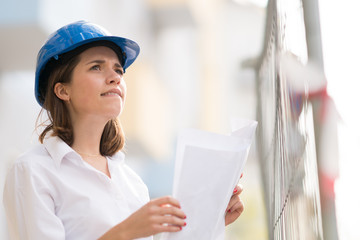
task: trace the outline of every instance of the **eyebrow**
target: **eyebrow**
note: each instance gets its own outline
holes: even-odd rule
[[[95,60],[91,61],[85,64],[87,65],[94,64],[94,63],[101,64],[105,63],[105,60]],[[121,64],[117,63],[113,64],[117,67],[122,68]]]

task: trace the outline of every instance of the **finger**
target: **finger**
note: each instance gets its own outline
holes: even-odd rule
[[[158,212],[161,215],[171,215],[176,216],[180,218],[185,219],[186,217],[185,213],[179,208],[170,206],[160,206]]]
[[[232,212],[227,212],[225,216],[225,226],[226,226],[231,223],[235,221],[241,214],[241,212],[236,210]]]
[[[182,230],[182,227],[180,226],[171,225],[163,224],[159,224],[154,227],[155,232],[154,234],[162,232],[177,232]]]
[[[226,209],[226,212],[230,210],[228,209],[231,209],[237,202],[241,201],[240,196],[238,195],[233,195],[230,200],[228,205]]]
[[[240,198],[240,201],[235,203],[229,210],[230,213],[235,212],[235,211],[241,214],[243,212],[244,208],[244,204],[242,200]]]
[[[179,201],[174,198],[170,196],[164,196],[166,197],[162,197],[152,200],[151,202],[159,206],[169,204],[177,207],[180,208],[180,204]]]
[[[157,223],[161,224],[172,225],[183,227],[186,226],[186,222],[182,219],[175,216],[169,215],[165,215],[163,216],[158,216],[154,217],[154,221]]]
[[[239,185],[236,185],[233,191],[233,195],[239,195],[243,190],[243,186],[241,184],[237,184]]]

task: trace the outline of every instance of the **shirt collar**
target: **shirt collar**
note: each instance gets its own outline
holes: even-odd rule
[[[56,136],[45,137],[43,144],[49,153],[52,159],[54,159],[56,165],[58,166],[59,168],[62,161],[65,156],[72,153],[73,154],[81,158],[73,149],[60,138]],[[124,153],[119,151],[112,156],[107,158],[113,161],[119,163],[124,163],[125,159],[125,155]]]
[[[124,163],[125,158],[125,154],[122,152],[120,151],[118,152],[113,155],[109,157],[108,158],[113,161],[120,163]]]
[[[60,138],[56,136],[45,137],[43,144],[53,160],[54,160],[57,167],[60,167],[60,165],[64,157],[68,154],[73,153],[74,155],[78,155],[73,149]]]

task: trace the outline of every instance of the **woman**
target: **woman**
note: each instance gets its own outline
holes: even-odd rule
[[[118,117],[123,109],[126,95],[126,87],[123,77],[125,71],[134,61],[139,53],[139,46],[131,40],[112,36],[99,26],[83,21],[79,21],[63,27],[51,35],[38,54],[35,84],[35,95],[38,102],[48,114],[49,123],[38,138],[42,144],[19,157],[8,174],[4,191],[4,202],[11,239],[139,239],[152,239],[152,235],[162,232],[179,232],[186,224],[186,216],[177,200],[168,196],[149,201],[147,188],[141,180],[124,162],[124,156],[120,151],[124,145],[124,136]],[[239,196],[242,187],[237,186],[230,201],[225,219],[227,224],[236,220],[244,209]]]

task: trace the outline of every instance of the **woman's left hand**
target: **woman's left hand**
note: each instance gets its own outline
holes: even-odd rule
[[[241,199],[240,198],[240,194],[243,190],[241,183],[234,188],[233,194],[226,209],[225,221],[225,225],[231,224],[232,223],[240,216],[244,209],[244,205]]]

